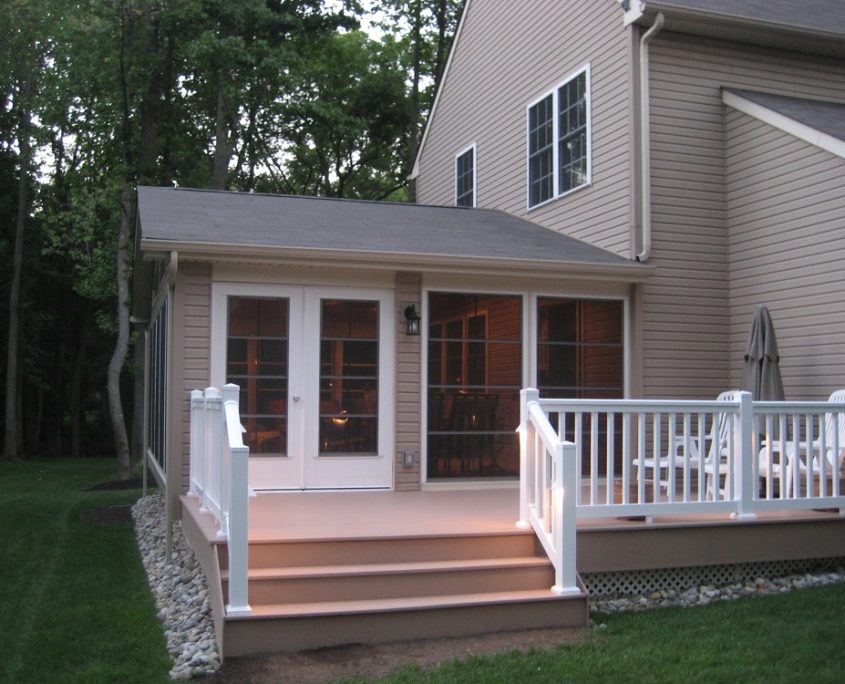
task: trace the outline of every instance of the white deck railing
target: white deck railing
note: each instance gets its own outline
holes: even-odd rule
[[[250,613],[247,588],[248,568],[248,461],[249,449],[243,444],[239,408],[239,386],[230,384],[224,386],[222,392],[215,387],[191,391],[190,456],[190,483],[189,494],[198,497],[201,509],[212,513],[218,526],[218,536],[227,540],[229,568],[227,615]]]
[[[841,471],[845,450],[845,404],[826,402],[752,402],[749,392],[737,392],[735,401],[575,400],[541,399],[536,389],[524,389],[521,394],[520,431],[520,525],[533,527],[557,570],[556,587],[575,587],[575,524],[577,518],[640,517],[650,520],[660,515],[725,514],[738,519],[757,517],[757,512],[836,508],[845,515],[845,494]]]

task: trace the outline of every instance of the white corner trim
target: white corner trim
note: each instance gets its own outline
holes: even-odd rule
[[[722,100],[724,104],[755,118],[813,145],[821,148],[845,160],[845,141],[818,130],[757,103],[751,101],[735,93],[722,90]]]

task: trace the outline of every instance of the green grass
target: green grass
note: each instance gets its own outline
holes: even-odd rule
[[[93,492],[84,490],[95,484],[113,479],[115,467],[113,460],[57,460],[13,463],[0,462],[0,527],[3,555],[0,564],[0,642],[4,656],[0,660],[0,682],[166,682],[169,665],[162,625],[158,621],[130,522],[93,524],[84,518],[88,509],[133,503],[140,491]]]
[[[398,683],[423,682],[615,682],[749,682],[842,683],[845,679],[845,586],[839,584],[773,596],[748,598],[732,602],[721,602],[694,609],[662,609],[647,612],[597,616],[597,620],[606,623],[607,630],[591,632],[585,640],[545,651],[513,652],[449,662],[425,673],[418,668],[408,668],[380,681]]]

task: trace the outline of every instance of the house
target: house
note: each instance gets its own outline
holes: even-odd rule
[[[698,0],[499,3],[469,0],[415,166],[418,199],[423,203],[456,204],[456,168],[471,167],[473,194],[460,202],[501,210],[654,267],[655,273],[632,293],[629,396],[709,398],[740,383],[742,358],[755,305],[767,303],[777,328],[786,394],[791,399],[821,399],[845,382],[845,296],[838,270],[845,253],[845,213],[843,143],[845,139],[845,7],[837,0],[792,1]]]
[[[518,477],[526,492],[520,389],[536,386],[543,397],[620,400],[624,398],[708,399],[739,381],[747,330],[755,304],[768,303],[778,329],[787,396],[794,400],[818,400],[845,383],[845,300],[836,268],[845,254],[845,40],[845,12],[839,2],[688,0],[669,2],[468,0],[414,168],[419,205],[139,187],[134,313],[147,338],[147,462],[212,578],[219,637],[226,654],[405,636],[584,622],[583,585],[571,586],[583,601],[566,610],[547,591],[555,576],[545,557],[552,544],[515,529]],[[578,536],[579,571],[602,572],[845,556],[840,515],[794,520],[665,528],[599,525]],[[192,471],[191,390],[236,383],[249,461],[249,607],[224,604],[233,552],[218,538]],[[596,454],[579,465],[593,492],[578,504],[581,517],[602,497],[606,515],[633,515],[646,490],[631,498],[630,443],[609,422],[586,438]],[[683,502],[651,502],[678,514],[695,479],[686,463]],[[717,557],[699,552],[722,535],[731,537]],[[799,505],[775,501],[770,480],[765,510]],[[616,474],[621,475],[622,508],[612,509]],[[840,489],[819,499],[824,506],[841,505]],[[741,497],[754,497],[748,470]],[[600,442],[610,455],[598,466]],[[726,499],[710,510],[732,511]],[[344,629],[337,618],[354,614]]]

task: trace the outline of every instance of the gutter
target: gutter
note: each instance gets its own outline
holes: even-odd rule
[[[363,250],[241,245],[208,242],[204,243],[194,242],[188,243],[166,240],[144,239],[141,246],[146,259],[178,254],[179,261],[220,261],[235,263],[307,266],[321,268],[363,268],[374,271],[414,270],[428,272],[486,275],[493,273],[532,277],[542,276],[568,279],[594,275],[597,279],[627,282],[643,282],[654,272],[652,267],[623,260],[618,263],[607,263],[588,261],[541,260],[492,256],[459,256],[438,254],[379,252]]]
[[[649,79],[649,43],[659,32],[666,21],[662,12],[656,15],[654,23],[640,38],[639,51],[639,106],[640,152],[641,227],[642,230],[641,251],[636,257],[636,261],[644,262],[651,256],[651,181],[650,172],[651,166],[650,143],[650,108]]]

